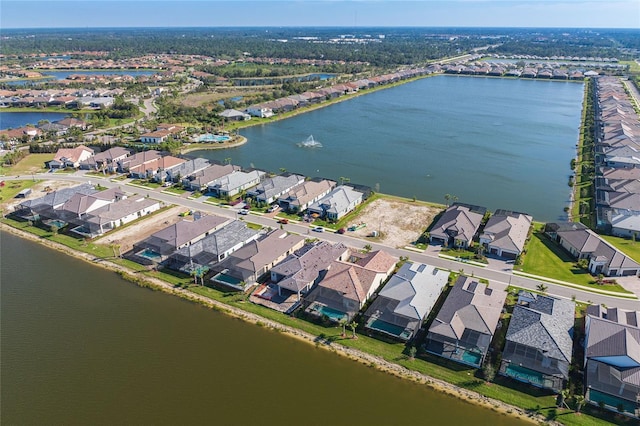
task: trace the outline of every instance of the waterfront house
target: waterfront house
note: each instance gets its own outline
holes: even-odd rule
[[[585,340],[584,377],[586,389],[585,399],[589,402],[615,412],[638,418],[640,417],[640,311],[628,311],[612,307],[606,308],[599,305],[592,305],[587,308],[587,315],[585,319]]]
[[[532,217],[527,214],[498,209],[490,218],[486,224],[482,233],[479,238],[480,244],[484,245],[487,253],[492,254],[508,259],[515,259],[522,253],[532,222]]]
[[[446,246],[453,246],[459,248],[468,248],[472,242],[474,237],[480,226],[486,212],[486,208],[462,203],[455,203],[449,206],[429,231],[429,238],[431,243],[437,243]]]
[[[239,170],[216,179],[207,185],[208,191],[212,193],[217,197],[232,197],[247,189],[257,185],[266,174],[265,172],[258,170],[246,171]]]
[[[478,368],[482,365],[500,318],[501,313],[507,294],[506,285],[494,282],[490,285],[479,282],[476,278],[460,275],[434,320],[429,328],[426,343],[426,350],[435,355]]]
[[[208,185],[224,176],[242,170],[239,166],[229,164],[223,165],[217,164],[213,164],[204,169],[183,178],[182,181],[183,188],[193,191],[201,191],[206,189]]]
[[[325,196],[336,186],[336,182],[325,179],[315,178],[308,181],[306,181],[296,186],[289,191],[278,198],[279,205],[285,210],[295,213],[303,212],[305,210],[311,205]]]
[[[90,194],[83,194],[79,193],[75,194],[61,206],[56,209],[57,217],[66,221],[70,221],[74,219],[80,219],[94,210],[123,199],[127,198],[127,194],[118,188],[112,188]]]
[[[398,259],[382,251],[374,251],[369,253],[352,252],[346,261],[336,260],[331,263],[325,276],[304,298],[305,312],[314,316],[327,317],[331,320],[337,322],[344,319],[348,321],[352,320],[374,293],[393,271]]]
[[[233,109],[226,109],[217,115],[228,121],[246,121],[251,119],[251,115],[247,113]]]
[[[506,336],[506,342],[499,373],[534,386],[560,392],[568,380],[572,354],[575,305],[573,301],[520,291],[518,302],[513,310]]]
[[[392,276],[364,314],[366,329],[403,341],[411,340],[420,328],[423,322],[432,309],[448,281],[449,273],[429,265],[407,262]]]
[[[78,168],[81,162],[88,159],[94,155],[94,150],[82,145],[72,148],[59,148],[53,159],[45,163],[46,167],[50,169],[58,169],[70,167],[73,168]]]
[[[172,124],[166,124],[162,123],[157,125],[155,130],[141,135],[140,139],[142,143],[161,143],[166,141],[170,137],[174,138],[180,136],[184,130],[184,128],[180,126]]]
[[[252,106],[247,107],[246,112],[252,116],[263,118],[265,118],[272,117],[274,114],[273,110],[269,107],[262,105],[252,105]]]
[[[603,239],[593,231],[587,228],[579,222],[573,223],[549,223],[545,225],[545,233],[574,257],[577,259],[588,259],[588,271],[594,275],[601,274],[608,276],[637,276],[640,272],[640,265],[636,262]]]
[[[11,145],[22,142],[28,142],[34,139],[34,138],[43,134],[42,130],[34,127],[28,126],[18,128],[14,129],[10,129],[0,130],[0,140],[5,140]]]
[[[15,209],[15,214],[19,217],[26,220],[39,220],[41,215],[44,217],[54,217],[54,210],[59,208],[76,194],[88,195],[99,192],[91,184],[83,184],[74,187],[64,188],[54,191],[48,193],[42,197],[25,201],[19,204]]]
[[[95,237],[103,234],[111,230],[124,225],[144,216],[151,214],[161,208],[161,202],[139,195],[120,199],[112,203],[107,204],[88,213],[80,219],[73,219],[69,221],[76,225],[71,231],[80,235],[87,237]]]
[[[297,185],[302,184],[305,180],[304,175],[288,174],[280,175],[266,178],[250,191],[247,191],[247,195],[253,198],[258,202],[268,204],[270,204],[282,195],[288,192]]]
[[[304,245],[304,237],[296,234],[290,234],[283,230],[278,229],[271,232],[259,239],[250,242],[230,255],[212,268],[217,273],[210,279],[213,283],[238,290],[245,291],[263,276],[269,272],[271,268]]]
[[[298,301],[302,294],[306,294],[315,284],[324,277],[330,264],[334,261],[347,259],[349,252],[348,248],[341,243],[333,244],[326,241],[307,244],[303,247],[290,255],[271,269],[270,274],[271,281],[276,284],[278,290],[278,294],[282,296],[284,291],[296,294]]]
[[[160,263],[165,261],[175,251],[193,244],[209,235],[222,227],[231,220],[224,217],[213,215],[200,216],[199,214],[194,216],[194,220],[188,220],[184,219],[159,231],[156,232],[147,238],[134,244],[132,252],[132,256],[134,260],[140,263]]]
[[[328,194],[318,201],[312,204],[308,208],[309,212],[317,215],[322,218],[333,221],[338,220],[350,212],[363,201],[364,193],[354,190],[351,186],[341,185],[335,188]]]
[[[197,268],[208,269],[211,265],[221,261],[240,248],[252,241],[257,239],[262,235],[260,231],[248,228],[246,222],[235,220],[200,240],[179,249],[174,253],[170,255],[167,263],[171,268],[189,273]]]

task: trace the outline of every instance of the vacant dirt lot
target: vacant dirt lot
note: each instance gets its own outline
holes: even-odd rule
[[[393,247],[403,247],[415,241],[427,228],[431,223],[433,219],[442,209],[414,202],[382,198],[374,201],[365,208],[357,218],[348,224],[349,226],[361,223],[366,223],[367,227],[347,234],[359,237],[367,237],[374,231],[380,231],[381,236],[374,240]]]
[[[176,206],[146,218],[137,223],[111,233],[101,238],[96,240],[96,243],[105,245],[116,244],[120,246],[120,252],[123,254],[131,249],[134,243],[144,239],[156,232],[168,226],[177,222],[182,219],[179,215],[186,208],[178,206]]]

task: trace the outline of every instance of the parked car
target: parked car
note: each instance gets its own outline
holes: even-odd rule
[[[346,229],[345,228],[341,228],[337,230],[336,233],[340,234],[344,234],[346,231]]]
[[[243,215],[247,215],[249,214],[249,210],[245,209],[241,209],[240,211],[239,209],[239,214]]]
[[[279,207],[276,203],[276,205],[273,205],[268,208],[267,212],[271,213],[276,211],[280,208]]]
[[[312,230],[316,232],[324,232],[324,228],[320,226],[316,226],[318,227],[314,227]]]
[[[278,219],[278,223],[283,224],[287,224],[289,223],[288,219],[284,218],[283,218],[279,220]]]

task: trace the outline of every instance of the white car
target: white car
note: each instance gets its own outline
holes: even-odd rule
[[[244,209],[240,209],[238,213],[241,215],[247,215],[249,214],[249,210]]]
[[[319,226],[315,227],[312,230],[316,232],[324,232],[324,228]]]

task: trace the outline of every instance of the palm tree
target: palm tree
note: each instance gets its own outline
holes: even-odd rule
[[[539,292],[543,293],[543,294],[547,292],[548,288],[549,287],[542,283],[541,283],[536,286],[536,287]]]
[[[581,413],[580,412],[585,403],[585,399],[583,395],[576,395],[575,394],[574,399],[576,406],[575,410],[577,413]]]
[[[447,207],[449,206],[449,202],[451,198],[451,195],[447,193],[447,194],[444,195],[444,198],[446,202]]]
[[[568,389],[563,389],[559,395],[558,402],[558,407],[560,407],[564,406],[567,408],[569,408],[566,402],[568,399],[570,395],[570,390]]]
[[[342,318],[339,322],[339,323],[342,328],[342,332],[341,336],[344,338],[346,335],[346,327],[348,323],[346,318]]]
[[[357,340],[356,329],[358,325],[359,324],[355,321],[352,321],[352,322],[348,324],[352,331],[352,338]]]

